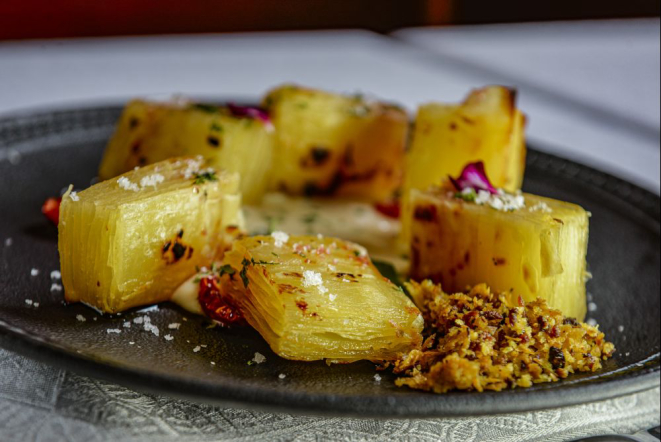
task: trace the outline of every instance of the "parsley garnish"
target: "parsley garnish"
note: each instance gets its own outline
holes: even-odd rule
[[[218,123],[214,122],[211,125],[210,130],[213,131],[222,132],[223,128]]]
[[[235,269],[228,264],[225,264],[218,269],[219,276],[228,275],[229,275],[231,279],[236,272]]]
[[[196,103],[191,105],[192,108],[208,113],[218,113],[219,111],[219,107],[211,104],[201,103]]]
[[[474,189],[470,189],[470,192],[465,193],[463,192],[456,192],[454,195],[455,198],[465,200],[463,201],[470,202],[475,202],[477,195],[477,194]]]
[[[215,171],[207,171],[205,172],[199,173],[195,173],[195,178],[194,184],[202,184],[206,182],[210,182],[217,181],[218,179]]]

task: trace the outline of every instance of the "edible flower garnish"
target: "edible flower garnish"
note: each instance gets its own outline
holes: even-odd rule
[[[272,128],[272,123],[269,115],[267,111],[263,109],[258,107],[242,106],[237,105],[233,103],[229,103],[228,108],[231,114],[236,117],[245,117],[259,120],[269,128]]]
[[[498,193],[496,188],[490,183],[485,171],[483,162],[479,161],[480,162],[471,163],[467,164],[458,178],[448,177],[458,192],[462,192],[466,189],[472,189],[476,191],[482,190],[494,195]]]

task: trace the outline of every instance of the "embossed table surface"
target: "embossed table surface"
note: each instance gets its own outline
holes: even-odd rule
[[[133,95],[166,96],[178,91],[187,94],[254,95],[279,82],[290,81],[347,91],[363,89],[411,106],[428,99],[430,92],[448,100],[458,99],[468,88],[502,79],[466,70],[449,59],[431,63],[435,56],[407,56],[401,44],[391,47],[386,38],[358,32],[269,37],[248,36],[232,39],[217,37],[184,38],[117,40],[0,44],[0,112],[7,114],[19,108],[51,107],[63,102],[79,102],[113,99],[119,101]],[[529,413],[470,418],[385,420],[299,416],[205,405],[132,391],[124,387],[81,376],[0,349],[0,441],[221,441],[228,440],[285,441],[332,440],[563,441],[603,433],[631,433],[659,424],[660,406],[658,389],[603,402]],[[535,118],[529,132],[545,150],[592,164],[658,192],[659,184],[658,129],[640,135],[620,124],[604,123],[576,107],[562,107],[560,103],[525,91],[522,100]],[[581,139],[580,148],[562,143],[562,137]],[[228,66],[243,74],[228,76]],[[197,43],[197,59],[189,48]]]
[[[630,433],[659,424],[659,389],[603,402],[545,411],[477,418],[385,420],[345,418],[324,418],[270,413],[205,405],[135,392],[123,387],[52,368],[0,349],[0,441],[178,441],[314,441],[318,440],[341,441],[403,440],[422,441],[564,441],[595,434]]]

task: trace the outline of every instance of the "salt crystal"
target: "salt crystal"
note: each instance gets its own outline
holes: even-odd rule
[[[588,311],[593,312],[597,310],[598,308],[596,303],[592,302],[588,303]]]
[[[61,285],[57,283],[52,283],[50,290],[51,292],[56,291],[62,291],[62,285]]]
[[[136,343],[134,341],[130,341],[129,344],[129,345],[133,345]]]
[[[138,185],[132,182],[126,177],[121,177],[117,179],[117,183],[119,186],[121,188],[128,191],[129,190],[136,192],[140,191]]]
[[[13,239],[11,238],[6,238],[4,243],[6,247],[10,247],[13,243]]]
[[[76,319],[80,322],[85,322],[86,320],[86,319],[83,315],[79,314],[77,316],[76,314]]]
[[[282,373],[278,375],[278,378],[281,379],[281,380],[286,378],[286,375],[283,373]]]
[[[216,365],[216,363],[212,361],[209,363],[212,365]]]
[[[33,302],[31,299],[25,299],[25,304],[29,306],[32,306]]]
[[[375,374],[374,376],[374,380],[377,382],[380,382],[382,379],[380,375],[379,374]]]
[[[271,234],[271,236],[275,239],[274,243],[275,247],[281,247],[286,243],[289,241],[289,236],[287,233],[280,231],[276,231]]]
[[[590,318],[587,320],[587,324],[594,327],[595,325],[596,327],[597,323],[596,319],[592,318]]]
[[[199,345],[193,348],[193,352],[196,353],[200,351],[201,349],[201,348]]]
[[[121,330],[119,329],[107,329],[107,333],[110,334],[114,333],[117,334],[121,333]]]
[[[123,327],[125,328],[129,328],[131,327],[131,323],[130,321],[126,321],[123,323]]]
[[[61,278],[61,272],[57,270],[53,270],[50,274],[50,278],[53,280],[60,280]]]
[[[170,329],[178,330],[179,329],[181,324],[179,323],[170,323],[168,326],[169,330]]]
[[[40,304],[38,303],[40,302],[34,302],[33,305],[33,307],[38,308]]]
[[[37,269],[36,268],[32,268],[30,273],[32,277],[39,275],[40,271]]]
[[[69,197],[72,201],[76,202],[79,201],[79,197],[75,191],[71,191],[73,192],[70,192]]]
[[[618,330],[620,333],[624,332],[625,328],[623,325],[619,325],[621,326],[618,326]]]
[[[256,363],[256,364],[260,364],[266,361],[266,360],[265,356],[260,353],[256,352],[252,361]]]
[[[163,175],[159,174],[154,174],[143,177],[140,182],[140,186],[143,188],[151,186],[155,189],[156,188],[158,184],[162,183],[165,179]]]
[[[174,337],[169,334],[168,334],[164,336],[165,340],[170,341],[174,339]]]
[[[333,294],[329,294],[329,298],[332,303],[337,297],[337,295]]]

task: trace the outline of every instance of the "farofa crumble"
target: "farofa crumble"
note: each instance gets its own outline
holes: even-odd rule
[[[425,317],[427,338],[421,350],[413,350],[395,362],[394,373],[405,375],[396,380],[396,385],[440,393],[455,389],[464,390],[502,390],[506,388],[529,387],[536,383],[553,382],[579,371],[593,372],[602,368],[601,360],[611,357],[615,349],[612,343],[605,341],[605,335],[597,328],[563,316],[560,311],[549,308],[544,300],[540,299],[526,304],[520,296],[513,304],[508,293],[493,294],[486,284],[477,285],[467,293],[445,294],[440,287],[427,280],[420,284],[412,281],[407,287],[414,301]]]

